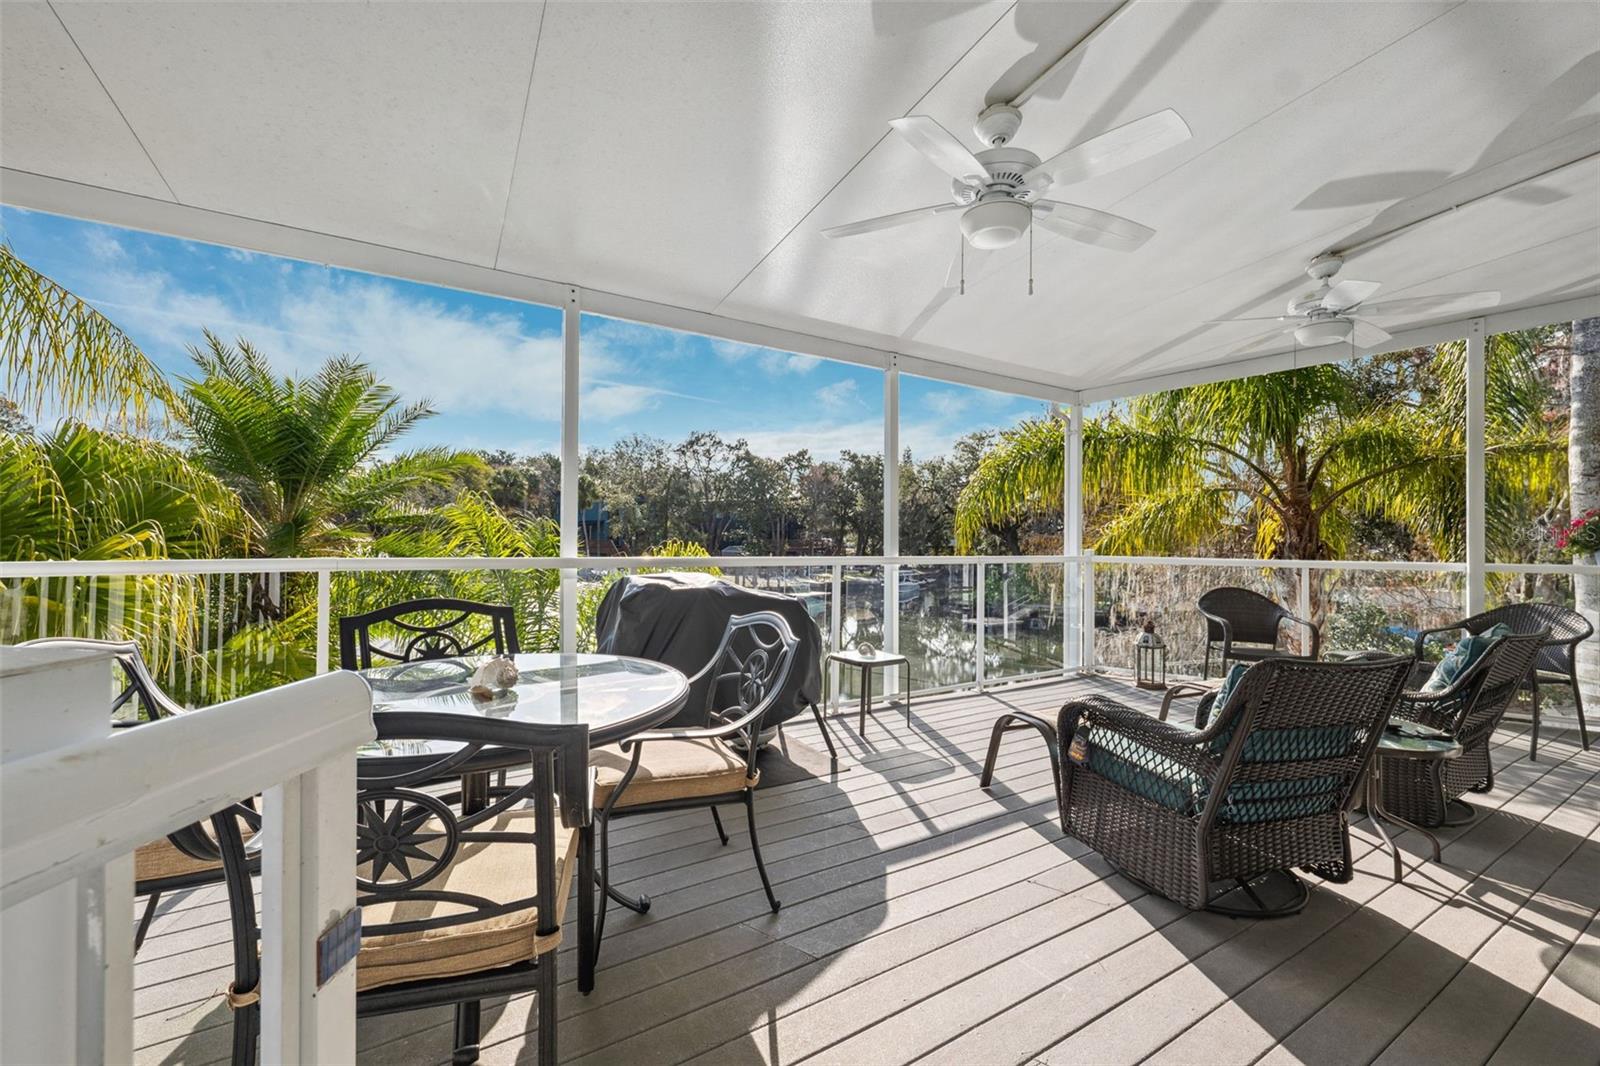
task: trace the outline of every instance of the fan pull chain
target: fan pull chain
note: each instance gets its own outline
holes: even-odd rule
[[[1028,295],[1032,296],[1034,292],[1033,261],[1034,236],[1034,228],[1031,224],[1028,228],[1029,242],[1029,266],[1028,289]]]
[[[965,295],[965,252],[966,242],[964,236],[959,239],[960,273],[959,295]]]

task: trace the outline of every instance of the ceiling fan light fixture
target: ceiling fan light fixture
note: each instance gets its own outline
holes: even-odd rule
[[[1312,347],[1343,342],[1350,338],[1353,326],[1349,320],[1338,318],[1328,318],[1310,322],[1295,329],[1294,333],[1296,341],[1303,347]]]
[[[1021,201],[1005,198],[998,198],[981,202],[969,208],[961,215],[960,226],[965,237],[974,248],[987,251],[1000,249],[1014,244],[1027,230],[1031,222],[1032,214],[1030,207]]]

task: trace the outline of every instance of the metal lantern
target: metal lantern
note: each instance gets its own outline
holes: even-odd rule
[[[1155,631],[1152,620],[1147,620],[1135,645],[1135,659],[1136,687],[1164,692],[1167,688],[1165,644]]]

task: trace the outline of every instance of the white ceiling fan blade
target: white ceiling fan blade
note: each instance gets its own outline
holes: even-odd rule
[[[1201,324],[1208,325],[1227,324],[1241,322],[1284,322],[1289,321],[1289,316],[1285,315],[1277,316],[1251,317],[1243,317],[1212,320],[1207,320]]]
[[[1155,234],[1153,229],[1114,214],[1058,201],[1044,200],[1033,204],[1034,217],[1039,224],[1052,231],[1080,242],[1122,251],[1133,251],[1140,247]]]
[[[1359,318],[1354,318],[1352,339],[1355,346],[1363,349],[1377,346],[1392,339],[1392,335],[1376,325]]]
[[[938,204],[861,220],[828,228],[822,231],[823,235],[830,238],[839,238],[887,229],[909,224],[942,212],[956,209],[960,205],[950,204]]]
[[[1173,110],[1167,109],[1133,121],[1075,145],[1042,162],[1024,175],[1024,182],[1032,185],[1037,175],[1048,175],[1056,185],[1082,181],[1130,165],[1190,139],[1192,134],[1184,120]]]
[[[889,124],[902,137],[943,171],[956,179],[981,182],[987,179],[988,172],[981,162],[957,138],[931,117],[917,115],[891,120]]]
[[[1282,326],[1256,336],[1235,347],[1229,351],[1228,355],[1246,354],[1255,351],[1265,349],[1280,338],[1298,328],[1298,323],[1286,326]]]
[[[1338,281],[1331,286],[1323,298],[1322,305],[1326,309],[1338,311],[1353,307],[1370,297],[1381,287],[1381,283],[1351,279]]]
[[[1405,315],[1418,317],[1470,312],[1495,306],[1502,300],[1499,291],[1481,291],[1477,292],[1395,299],[1361,306],[1361,314],[1368,317],[1379,316]]]
[[[977,277],[990,253],[965,245],[964,250],[960,251],[953,257],[947,272],[943,288],[951,290],[961,290],[963,273],[969,282]]]

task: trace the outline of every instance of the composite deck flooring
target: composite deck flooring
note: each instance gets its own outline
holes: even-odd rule
[[[1349,884],[1316,883],[1308,907],[1295,918],[1255,921],[1190,912],[1139,887],[1059,828],[1044,748],[1026,733],[1008,738],[992,790],[977,787],[989,726],[1004,708],[1052,712],[1071,696],[1103,691],[1153,710],[1147,695],[1114,680],[1051,682],[915,701],[910,727],[897,709],[878,709],[861,739],[852,714],[833,721],[841,772],[760,790],[756,808],[765,854],[783,910],[770,914],[734,807],[724,815],[733,843],[723,848],[704,810],[623,819],[613,834],[614,876],[654,901],[645,917],[612,908],[594,994],[578,995],[570,947],[561,952],[561,1057],[575,1063],[1307,1063],[1600,1064],[1600,745],[1584,753],[1566,719],[1546,721],[1538,763],[1528,760],[1527,723],[1509,719],[1496,738],[1497,788],[1473,800],[1483,813],[1471,824],[1442,831],[1443,864],[1430,863],[1418,833],[1397,834],[1409,870],[1399,885],[1365,820],[1355,823],[1358,874]],[[166,898],[136,963],[136,1043],[139,1063],[208,1063],[228,1058],[231,1019],[219,994],[230,978],[225,901],[216,887]],[[361,1020],[358,1049],[362,1063],[448,1063],[452,1013],[442,1009]],[[531,995],[484,1003],[483,1063],[534,1062]],[[788,738],[821,751],[814,723],[797,719]]]

